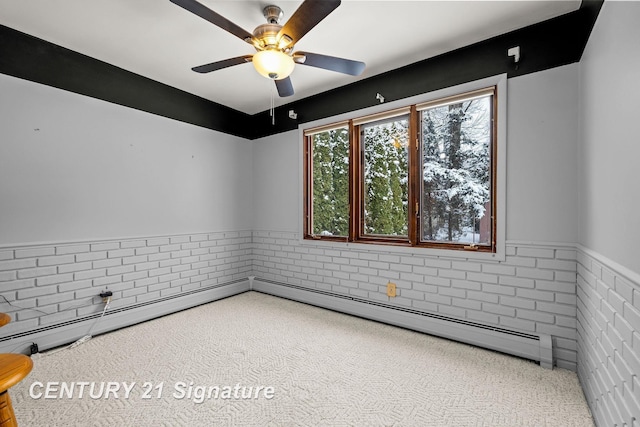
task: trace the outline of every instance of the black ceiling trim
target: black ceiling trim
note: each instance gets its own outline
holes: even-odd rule
[[[380,104],[375,95],[381,93],[387,102],[401,99],[504,73],[510,78],[569,64],[579,61],[604,0],[583,0],[580,8],[573,12],[517,30],[381,74],[329,91],[275,108],[275,126],[267,110],[253,116],[254,139],[296,129],[301,124]],[[513,46],[521,46],[521,58],[517,68],[506,51]],[[297,121],[288,117],[289,109],[297,112]]]
[[[387,101],[398,100],[494,75],[505,73],[511,78],[579,61],[604,0],[583,0],[580,8],[573,12],[452,51],[276,108],[274,126],[268,111],[250,115],[216,103],[43,40],[4,26],[0,25],[0,73],[14,76],[192,124],[249,139],[259,138],[295,129],[301,124],[377,105],[376,93],[382,93]],[[521,46],[521,60],[517,68],[506,53],[508,48]],[[289,119],[288,110],[295,110],[298,116],[297,120]]]
[[[247,137],[247,121],[252,120],[249,115],[131,72],[10,28],[0,25],[0,73],[36,82],[170,118],[237,136]]]

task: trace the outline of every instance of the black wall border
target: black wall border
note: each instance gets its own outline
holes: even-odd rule
[[[434,57],[275,108],[275,126],[268,111],[250,115],[194,95],[10,28],[0,25],[0,73],[36,82],[177,120],[251,140],[296,129],[300,124],[376,105],[375,93],[382,93],[387,101],[393,101],[495,75],[505,73],[511,78],[577,62],[581,57],[604,0],[584,0],[578,10]],[[513,46],[521,46],[521,59],[517,67],[506,52]],[[293,109],[299,117],[294,121],[288,117],[288,111]]]
[[[401,99],[461,84],[491,76],[506,73],[508,78],[515,77],[577,62],[581,57],[604,0],[583,0],[579,9],[573,12],[501,35],[344,86],[275,108],[275,125],[271,125],[271,118],[267,110],[253,116],[255,133],[251,139],[267,136],[295,129],[301,124],[377,105],[376,93],[381,93],[387,102]],[[507,49],[520,45],[521,57],[517,67],[507,55]],[[295,121],[288,117],[288,110],[294,110],[298,115]]]
[[[93,58],[7,27],[0,25],[0,73],[24,79],[162,116],[237,136],[246,137],[247,122],[252,120],[252,116],[194,95]]]

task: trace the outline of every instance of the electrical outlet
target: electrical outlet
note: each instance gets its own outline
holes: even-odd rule
[[[387,296],[390,297],[396,297],[396,284],[389,282],[387,285]]]
[[[112,297],[112,292],[107,289],[99,294],[103,301],[103,303],[107,303],[108,302],[110,297]]]

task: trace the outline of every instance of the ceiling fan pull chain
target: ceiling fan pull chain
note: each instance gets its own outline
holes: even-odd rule
[[[274,104],[275,106],[274,99],[274,93],[275,89],[273,85],[272,87],[271,90],[271,98],[270,113],[272,121],[272,126],[275,125],[275,117]]]

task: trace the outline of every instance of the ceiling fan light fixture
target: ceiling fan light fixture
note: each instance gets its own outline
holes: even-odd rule
[[[303,0],[291,17],[284,25],[280,24],[284,12],[277,6],[271,4],[262,10],[268,23],[257,26],[251,34],[231,21],[202,4],[197,0],[169,0],[174,4],[226,31],[255,47],[257,53],[253,55],[244,55],[213,62],[192,68],[193,71],[202,74],[249,62],[253,63],[256,71],[264,77],[274,81],[280,97],[292,96],[294,91],[290,76],[297,64],[333,71],[355,76],[360,75],[366,66],[363,62],[308,52],[294,52],[294,45],[341,4],[341,0]]]
[[[272,49],[269,49],[260,51],[253,55],[252,63],[260,75],[273,80],[280,80],[289,76],[293,71],[295,64],[292,57],[280,51]]]

